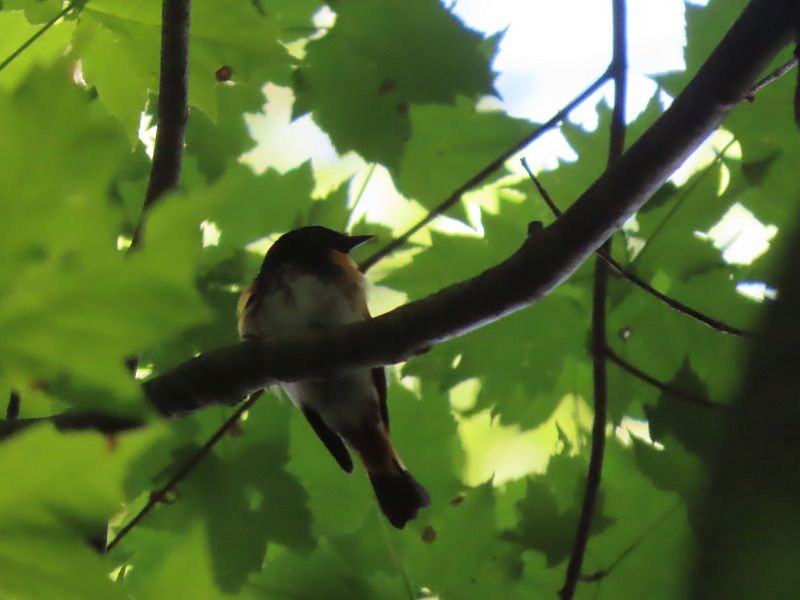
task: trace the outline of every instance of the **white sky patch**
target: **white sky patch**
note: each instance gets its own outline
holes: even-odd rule
[[[203,220],[200,225],[200,227],[202,234],[202,247],[217,246],[219,243],[221,233],[216,223],[207,220]]]
[[[769,250],[770,242],[778,232],[778,228],[773,225],[765,225],[754,216],[752,212],[737,202],[731,206],[722,218],[707,232],[696,232],[697,236],[702,239],[710,240],[716,248],[722,251],[723,259],[730,264],[748,265]]]
[[[144,146],[147,155],[151,160],[153,157],[156,133],[157,131],[157,126],[151,126],[152,118],[143,110],[140,115],[140,121],[138,131],[138,137]]]
[[[496,85],[505,109],[513,116],[539,121],[546,120],[566,104],[606,69],[611,57],[611,9],[609,3],[592,0],[562,0],[558,2],[531,2],[527,0],[457,0],[453,12],[471,28],[487,33],[505,30],[494,65],[499,74]],[[684,68],[683,47],[685,43],[684,20],[684,4],[682,0],[629,0],[627,4],[629,71],[627,117],[630,121],[643,110],[657,86],[646,76]],[[573,120],[582,124],[591,114],[598,97],[573,113]],[[612,86],[607,87],[600,95],[611,93]]]
[[[664,446],[658,442],[654,441],[650,436],[649,425],[646,420],[632,418],[628,416],[624,416],[614,431],[616,437],[624,446],[630,446],[633,442],[632,437],[649,444],[658,450],[663,450]]]
[[[769,300],[773,300],[777,299],[778,293],[776,289],[769,287],[765,282],[752,282],[744,281],[737,283],[736,288],[737,292],[746,297],[757,302],[762,302],[767,299]]]
[[[723,129],[719,129],[708,136],[670,177],[670,181],[679,187],[684,185],[692,175],[714,162],[723,151],[726,157],[734,159],[741,159],[741,145],[737,142],[731,143],[734,135]],[[723,177],[718,194],[723,192],[729,180],[729,174],[726,167],[722,166]]]
[[[325,196],[366,164],[352,152],[342,157],[338,155],[327,135],[318,128],[308,114],[291,122],[291,113],[294,97],[292,89],[268,83],[263,89],[268,100],[263,113],[244,115],[251,133],[258,143],[255,148],[241,157],[241,161],[260,173],[269,167],[283,173],[295,168],[307,160],[311,160],[317,184],[315,195]]]

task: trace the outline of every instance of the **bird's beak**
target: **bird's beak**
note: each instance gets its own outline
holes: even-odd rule
[[[347,236],[345,240],[342,245],[345,252],[350,252],[355,248],[361,245],[374,239],[376,237],[373,235],[360,235],[358,236]]]

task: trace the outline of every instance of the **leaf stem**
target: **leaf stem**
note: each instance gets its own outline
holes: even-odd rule
[[[628,373],[669,395],[697,405],[718,410],[728,410],[728,406],[712,401],[707,398],[693,394],[685,390],[680,389],[668,383],[663,382],[646,373],[629,362],[616,353],[611,347],[607,346],[605,350],[606,358],[611,362],[615,364]]]
[[[263,390],[250,395],[217,430],[163,486],[152,492],[145,506],[118,532],[116,536],[107,546],[106,553],[111,551],[159,502],[163,501],[167,494],[172,489],[190,473],[222,438],[228,430],[232,428],[239,420],[243,413],[250,409],[258,398],[262,395]]]
[[[6,68],[34,43],[37,40],[61,19],[74,9],[81,11],[87,0],[75,0],[66,6],[48,22],[41,27],[29,38],[24,42],[5,59],[0,64],[0,72]]]

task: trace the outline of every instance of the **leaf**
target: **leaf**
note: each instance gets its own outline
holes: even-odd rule
[[[446,388],[473,377],[481,378],[482,385],[473,413],[489,407],[506,424],[518,424],[525,428],[535,427],[547,419],[566,393],[585,395],[590,393],[586,344],[588,332],[588,279],[577,283],[580,276],[576,274],[572,283],[566,284],[534,306],[507,317],[469,334],[441,345],[428,354],[410,361],[403,373],[435,378]],[[413,298],[430,293],[442,286],[441,274],[446,273],[456,281],[472,276],[512,253],[524,237],[526,224],[545,209],[539,204],[534,207],[507,203],[497,216],[486,214],[484,218],[485,235],[483,239],[459,236],[431,235],[434,242],[430,249],[416,256],[413,262],[391,274],[382,283],[403,291]],[[515,359],[509,361],[509,351]]]
[[[61,12],[63,3],[61,0],[4,0],[0,6],[0,10],[12,11],[15,10],[24,10],[24,14],[29,23],[36,25],[45,23],[53,19]]]
[[[648,597],[667,599],[688,597],[684,575],[690,567],[692,534],[688,526],[686,511],[675,493],[663,490],[637,470],[640,444],[635,444],[633,448],[625,448],[613,440],[607,444],[603,469],[604,513],[614,520],[614,524],[590,539],[583,568],[585,574],[608,572],[595,586],[585,582],[581,585],[585,593],[609,600],[631,596],[631,584],[638,590],[647,590]],[[667,454],[676,448],[672,445],[662,452],[665,461],[672,460]],[[695,474],[688,471],[687,476],[691,478]],[[677,463],[687,456],[683,453]]]
[[[551,568],[559,564],[569,556],[572,548],[575,531],[581,510],[583,495],[583,480],[586,471],[585,460],[563,454],[551,458],[546,475],[528,477],[526,495],[516,506],[520,519],[516,528],[506,533],[506,537],[528,549],[534,549],[546,555],[546,568]],[[603,495],[601,490],[592,524],[591,535],[598,534],[614,524],[615,519],[608,517],[605,512]]]
[[[131,140],[135,140],[139,117],[149,92],[157,89],[161,20],[160,2],[149,0],[130,5],[107,0],[94,0],[84,8],[76,35],[80,41],[87,81],[97,87],[101,99],[112,113],[120,119]],[[278,15],[261,15],[251,2],[200,0],[192,4],[189,75],[189,102],[203,111],[213,122],[218,118],[217,83],[215,72],[225,64],[233,69],[234,81],[258,88],[267,81],[287,82],[291,60],[279,42]],[[118,69],[119,64],[126,64],[125,72]]]
[[[244,113],[256,113],[261,111],[266,100],[262,91],[256,87],[245,84],[238,84],[234,86],[219,86],[215,89],[218,108],[218,118],[214,121],[201,112],[194,113],[188,121],[186,135],[186,151],[197,156],[199,168],[209,180],[213,181],[220,177],[231,164],[237,161],[240,156],[257,145],[249,133]]]
[[[295,77],[296,115],[311,111],[315,122],[329,134],[339,154],[355,149],[366,161],[380,162],[391,168],[397,168],[411,130],[408,112],[411,105],[422,103],[453,103],[458,95],[471,97],[492,92],[492,76],[488,59],[481,51],[481,36],[462,27],[438,2],[404,2],[400,0],[380,0],[373,2],[347,2],[336,5],[336,24],[326,36],[308,44],[306,56]]]
[[[68,45],[75,28],[74,21],[62,21],[48,31],[48,35],[42,37],[20,54],[9,64],[4,67],[0,79],[0,90],[10,92],[22,82],[30,71],[38,65],[49,65],[59,59]],[[28,13],[0,11],[0,30],[4,33],[0,39],[0,60],[4,60],[21,47],[23,43],[39,30],[40,26],[33,24],[36,20],[25,19]],[[30,10],[39,6],[49,9],[60,3],[51,1],[41,2],[34,0],[26,0],[25,4]],[[4,11],[12,10],[16,4],[9,5],[5,1],[2,6]]]
[[[4,442],[0,452],[0,478],[14,485],[4,485],[0,494],[0,595],[23,599],[60,597],[78,599],[90,597],[125,598],[122,589],[114,586],[107,575],[108,568],[89,541],[105,542],[106,522],[123,503],[121,480],[129,459],[153,436],[147,432],[116,437],[113,445],[100,434],[88,433],[63,435],[48,427],[37,427]]]
[[[527,136],[535,128],[531,123],[518,119],[513,119],[500,112],[477,112],[472,103],[460,97],[453,106],[430,104],[412,106],[410,110],[411,136],[405,147],[396,182],[400,192],[409,198],[413,198],[429,209],[439,204],[473,176]]]
[[[91,399],[73,395],[61,399],[84,406],[102,404],[107,411],[140,396],[124,365],[124,359],[206,315],[205,310],[192,285],[192,271],[178,259],[193,242],[199,252],[198,235],[193,241],[171,234],[163,248],[173,251],[173,260],[167,262],[153,252],[156,244],[128,260],[114,247],[121,218],[118,209],[106,201],[105,192],[129,156],[117,125],[78,88],[61,85],[65,70],[63,62],[47,72],[35,71],[11,97],[0,97],[2,127],[7,141],[0,149],[3,172],[0,176],[0,194],[7,199],[0,207],[0,214],[9,231],[0,241],[0,250],[7,259],[0,268],[0,279],[6,291],[0,303],[0,321],[3,331],[4,376],[21,390],[67,380],[71,387],[100,389],[105,391]],[[37,140],[52,140],[42,147]]]
[[[250,574],[261,570],[265,556],[274,543],[307,553],[316,545],[310,531],[311,521],[305,492],[285,468],[288,457],[288,415],[291,408],[283,404],[276,404],[274,398],[265,397],[250,412],[240,435],[224,440],[177,486],[175,502],[159,507],[128,536],[119,550],[133,553],[131,561],[136,575],[129,583],[135,588],[147,589],[148,581],[170,578],[159,556],[179,550],[199,522],[203,524],[204,540],[200,541],[212,570],[214,586],[226,593],[239,593],[245,586]],[[183,465],[197,450],[197,445],[179,440],[171,445],[161,440],[140,463],[143,467],[172,446],[168,453],[178,457],[170,462]],[[147,480],[141,472],[130,483]],[[194,437],[201,440],[208,435],[195,432]],[[160,458],[162,468],[168,465]]]

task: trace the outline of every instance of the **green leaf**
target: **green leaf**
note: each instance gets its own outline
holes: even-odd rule
[[[293,408],[266,395],[250,412],[237,435],[223,440],[176,488],[174,502],[158,508],[141,523],[118,548],[123,552],[134,552],[129,562],[134,567],[131,585],[135,588],[147,589],[149,578],[164,579],[166,569],[158,557],[181,547],[186,536],[190,535],[198,521],[203,523],[205,551],[211,566],[215,586],[227,593],[238,593],[246,584],[249,574],[260,571],[266,554],[275,543],[304,553],[316,546],[311,534],[311,516],[307,508],[306,494],[299,484],[286,470],[289,440],[288,417]],[[161,440],[140,459],[140,469],[155,463],[171,472],[176,468],[168,463],[183,464],[197,452],[198,446],[185,440]],[[141,471],[128,483],[143,482],[149,478]],[[192,436],[199,441],[211,434],[195,431]],[[153,472],[149,477],[158,481],[163,476]],[[174,456],[170,462],[164,459],[165,452]],[[220,426],[212,420],[207,423],[213,428]]]
[[[663,491],[648,478],[638,471],[639,451],[623,447],[611,439],[607,445],[603,469],[604,512],[615,523],[590,539],[583,567],[583,574],[607,573],[596,583],[581,583],[582,593],[587,597],[596,597],[605,600],[630,597],[646,590],[647,596],[664,600],[687,597],[685,574],[689,568],[691,557],[690,549],[693,537],[687,521],[686,510],[675,493]],[[671,453],[672,447],[667,447],[663,454]],[[638,591],[632,593],[631,586]]]
[[[234,86],[219,85],[215,90],[219,110],[216,122],[201,112],[194,113],[188,122],[186,134],[186,152],[197,156],[199,169],[212,181],[220,177],[231,164],[237,161],[240,156],[257,145],[249,133],[244,113],[256,113],[261,111],[266,100],[262,91],[256,87],[244,84],[239,84]]]
[[[405,147],[396,182],[399,190],[407,197],[415,199],[429,209],[440,203],[472,177],[533,131],[534,125],[526,121],[511,118],[500,112],[477,112],[471,102],[460,97],[454,106],[431,104],[412,106],[410,112],[411,136]]]
[[[67,598],[81,599],[89,597],[124,598],[123,590],[113,585],[107,574],[110,569],[89,542],[105,543],[106,522],[122,505],[122,476],[131,457],[153,437],[149,432],[121,436],[112,443],[101,435],[89,433],[63,435],[48,427],[38,427],[6,441],[0,449],[0,478],[14,485],[5,485],[0,492],[0,595],[22,599]]]
[[[93,0],[83,11],[77,34],[80,41],[87,81],[97,87],[101,99],[112,113],[121,120],[131,140],[135,140],[140,114],[150,91],[157,91],[161,21],[160,1],[148,0],[131,5],[118,3],[113,0]],[[267,81],[287,82],[291,61],[287,52],[279,43],[278,15],[261,15],[250,2],[200,0],[192,4],[190,45],[189,84],[189,102],[203,111],[213,121],[217,120],[219,111],[216,88],[223,85],[216,81],[215,72],[222,66],[232,67],[234,81],[258,88]],[[127,69],[119,70],[119,64],[125,64]]]
[[[453,103],[458,95],[471,97],[491,93],[493,75],[489,67],[489,60],[481,50],[481,36],[466,29],[437,2],[404,2],[400,0],[380,0],[372,2],[347,2],[336,5],[336,25],[327,35],[308,44],[306,56],[295,80],[295,115],[311,111],[315,122],[327,132],[339,154],[355,149],[366,161],[375,161],[396,168],[411,133],[408,111],[411,105],[421,103]]]
[[[518,526],[506,534],[507,538],[529,549],[537,550],[545,555],[547,569],[556,566],[570,555],[576,528],[581,511],[586,467],[585,461],[577,457],[570,457],[565,453],[551,458],[546,475],[528,477],[525,497],[515,505],[520,516]],[[614,524],[615,520],[605,513],[603,495],[601,490],[592,523],[591,534],[596,535]]]
[[[92,387],[106,392],[87,398],[75,393],[61,399],[72,403],[109,409],[139,397],[138,389],[124,367],[124,359],[207,315],[192,283],[192,270],[180,260],[194,240],[194,252],[199,252],[199,234],[191,241],[171,233],[163,244],[154,239],[151,247],[127,259],[115,248],[121,215],[104,194],[128,158],[128,151],[118,126],[80,88],[63,86],[64,64],[46,72],[35,72],[11,97],[0,97],[0,124],[7,141],[0,150],[4,170],[0,176],[0,195],[7,199],[0,207],[0,215],[9,232],[0,241],[0,251],[7,259],[0,268],[0,279],[6,292],[0,302],[0,323],[4,332],[0,345],[4,359],[4,375],[21,391],[37,385],[67,381],[72,389]],[[156,247],[172,252],[172,259],[165,262]],[[40,139],[51,140],[41,146]]]
[[[565,394],[570,393],[586,396],[590,394],[589,364],[586,342],[588,333],[589,297],[588,281],[576,275],[572,283],[566,284],[535,305],[467,335],[440,345],[428,354],[411,360],[405,369],[405,374],[435,377],[446,388],[472,377],[480,378],[482,385],[473,413],[490,407],[501,418],[501,422],[518,424],[525,428],[535,427],[547,419]],[[455,281],[469,277],[510,255],[524,238],[527,223],[547,210],[541,205],[506,203],[497,216],[484,214],[485,238],[479,238],[434,234],[431,248],[415,257],[414,262],[390,274],[382,283],[403,291],[413,298],[431,293],[442,286],[441,274],[445,273]],[[515,360],[508,360],[508,349],[513,349]]]
[[[4,0],[0,6],[0,10],[10,11],[17,10],[24,10],[24,14],[29,23],[36,25],[46,23],[56,17],[61,11],[64,4],[63,0]]]
[[[9,92],[15,88],[36,65],[50,65],[62,56],[69,43],[75,29],[75,24],[71,21],[62,21],[20,54],[2,70],[0,78],[0,90]],[[0,30],[3,34],[0,38],[0,60],[5,60],[40,29],[40,25],[32,25],[22,12],[0,12]],[[56,3],[30,0],[26,4],[51,7]],[[8,6],[6,1],[3,5],[4,10],[12,9],[14,5]]]

